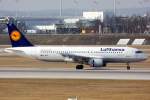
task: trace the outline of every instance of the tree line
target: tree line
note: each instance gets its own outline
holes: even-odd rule
[[[103,33],[146,33],[150,32],[150,16],[138,16],[124,17],[118,16],[120,17],[112,17],[106,16],[106,17],[103,23],[101,24],[103,28]]]

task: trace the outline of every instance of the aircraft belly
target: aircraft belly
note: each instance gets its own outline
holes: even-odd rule
[[[134,62],[138,61],[138,59],[132,58],[107,58],[103,60],[106,62],[116,62],[121,63]]]

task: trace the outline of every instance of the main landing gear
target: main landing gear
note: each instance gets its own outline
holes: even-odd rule
[[[84,68],[84,66],[82,65],[77,65],[76,68],[78,70],[80,70]]]
[[[131,68],[128,62],[127,64],[127,70],[130,70]]]

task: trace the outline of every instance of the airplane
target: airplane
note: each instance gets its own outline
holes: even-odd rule
[[[76,69],[78,70],[82,70],[84,67],[84,65],[88,65],[91,67],[96,68],[107,67],[105,66],[109,63],[126,63],[127,65],[127,70],[130,70],[130,66],[129,64],[133,62],[138,62],[143,61],[147,59],[147,55],[140,50],[135,48],[129,47],[103,46],[95,46],[97,47],[91,46],[67,46],[62,45],[54,46],[53,45],[49,46],[37,46],[33,45],[30,41],[28,41],[24,34],[12,23],[8,23],[7,25],[10,39],[12,47],[10,48],[5,48],[5,50],[3,51],[10,53],[14,53],[20,56],[30,57],[38,60],[56,62],[70,62],[79,63],[76,65]]]

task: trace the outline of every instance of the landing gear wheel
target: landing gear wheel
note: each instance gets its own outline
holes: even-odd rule
[[[82,65],[77,65],[76,67],[77,71],[79,68],[80,70],[84,68],[84,66]]]
[[[129,63],[127,65],[127,70],[130,70],[131,69]]]

